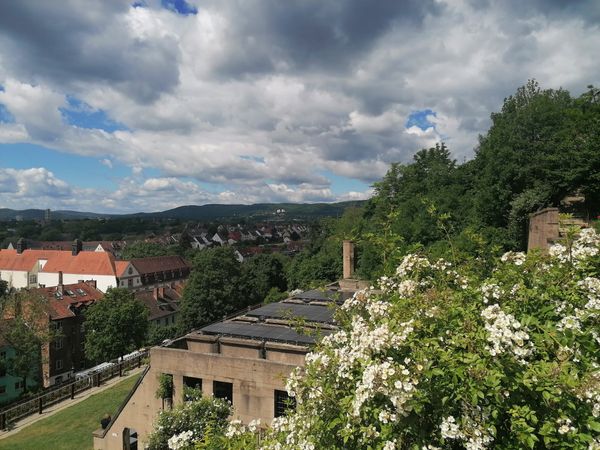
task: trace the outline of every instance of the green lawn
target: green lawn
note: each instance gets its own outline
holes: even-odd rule
[[[138,378],[138,376],[132,376],[127,379],[102,392],[95,394],[81,402],[63,410],[47,418],[30,425],[14,435],[4,439],[0,439],[0,450],[40,450],[44,449],[79,450],[93,449],[93,443],[92,432],[100,427],[100,419],[106,413],[114,414]]]

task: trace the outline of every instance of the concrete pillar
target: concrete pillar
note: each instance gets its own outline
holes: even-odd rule
[[[354,252],[354,243],[349,240],[343,240],[343,279],[349,279],[353,278],[354,274],[355,259]]]

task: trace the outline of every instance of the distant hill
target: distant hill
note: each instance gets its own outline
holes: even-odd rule
[[[218,204],[196,205],[183,206],[164,211],[146,213],[124,214],[108,214],[63,210],[51,211],[52,219],[68,219],[72,220],[81,219],[114,218],[114,219],[135,217],[146,218],[156,218],[207,221],[222,219],[230,219],[235,217],[246,218],[252,218],[257,220],[278,217],[289,219],[309,219],[332,216],[340,216],[346,208],[361,206],[365,201],[345,201],[347,202],[329,203],[299,204],[289,203],[266,203],[247,205],[238,204],[228,205]],[[0,208],[0,221],[14,220],[19,215],[25,220],[40,220],[44,218],[45,210],[39,209],[16,210],[4,208]]]

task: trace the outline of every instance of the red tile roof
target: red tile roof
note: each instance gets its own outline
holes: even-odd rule
[[[51,319],[57,320],[75,316],[75,310],[84,305],[88,305],[103,298],[104,294],[92,285],[86,282],[71,284],[62,286],[62,296],[58,287],[40,288],[30,290],[33,293],[40,294],[48,300],[49,312]]]
[[[28,249],[24,250],[22,254],[18,254],[16,250],[11,250],[5,249],[0,251],[0,270],[25,271],[31,271],[40,259],[49,260],[58,256],[63,252],[56,250],[30,250]]]
[[[180,256],[160,256],[156,257],[152,257],[132,259],[131,262],[140,274],[145,274],[166,271],[184,269],[189,269],[190,267],[188,263]]]
[[[121,277],[124,273],[126,269],[129,265],[131,261],[115,261],[115,266],[116,276]]]
[[[115,276],[115,260],[112,254],[104,252],[89,252],[83,251],[74,256],[70,251],[50,250],[34,250],[28,249],[24,250],[22,254],[18,254],[16,250],[6,250],[0,250],[0,270],[27,271],[31,271],[37,262],[42,259],[47,261],[43,268],[40,272],[51,273],[57,273],[61,271],[66,274],[99,275],[110,275]]]
[[[74,256],[69,252],[62,252],[48,260],[41,272],[50,273],[55,273],[62,272],[66,274],[99,275],[109,275],[116,276],[115,263],[114,257],[111,253],[101,252],[94,252],[82,251]]]
[[[179,302],[182,295],[183,283],[178,283],[171,287],[156,288],[148,290],[134,292],[135,298],[139,300],[147,306],[149,310],[149,320],[153,320],[176,313],[179,308]]]

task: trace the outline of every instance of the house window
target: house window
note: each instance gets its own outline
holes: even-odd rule
[[[4,377],[5,375],[6,377],[7,372],[5,367],[3,366],[5,365],[0,365],[0,378]]]
[[[285,415],[286,411],[295,409],[295,405],[296,401],[295,398],[289,396],[286,391],[276,390],[274,392],[274,417],[279,417]]]
[[[5,394],[6,392],[6,387],[4,385],[0,385],[0,394]]]
[[[15,389],[18,390],[23,389],[24,387],[24,383],[23,381],[19,381],[15,383]]]
[[[219,398],[228,400],[233,405],[233,384],[227,382],[213,381],[213,395],[215,398]]]
[[[61,370],[63,366],[63,363],[61,359],[57,359],[55,363],[56,370]]]
[[[130,275],[134,274],[133,273],[133,269],[130,267],[129,266],[128,273]]]
[[[132,287],[133,285],[133,278],[132,280],[131,278],[127,280],[128,284],[128,287]]]
[[[184,394],[184,401],[193,401],[195,396],[190,392],[186,392],[188,388],[193,389],[200,392],[197,393],[201,396],[202,390],[202,379],[193,377],[183,376]]]
[[[62,349],[63,345],[63,339],[61,338],[57,338],[55,341],[55,349],[58,349],[56,350]]]
[[[29,277],[29,284],[37,284],[37,274],[30,274]]]
[[[202,379],[200,378],[185,376],[183,376],[183,382],[184,386],[193,388],[201,390],[202,388]]]

